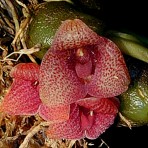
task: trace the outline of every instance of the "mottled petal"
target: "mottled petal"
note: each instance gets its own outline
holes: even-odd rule
[[[33,80],[38,80],[39,74],[39,65],[38,65],[34,63],[20,63],[18,64],[14,67],[12,69],[10,74],[12,76],[10,77],[23,79],[25,80],[28,80],[33,81],[31,80],[35,81]]]
[[[10,76],[14,78],[13,82],[8,92],[5,96],[3,102],[2,100],[1,108],[0,110],[11,115],[33,115],[37,113],[38,108],[41,103],[41,101],[39,97],[38,88],[39,67],[39,65],[32,63],[21,63],[17,65],[11,70]]]
[[[41,64],[39,80],[40,97],[43,102],[48,106],[63,104],[63,105],[70,104],[76,101],[85,96],[87,92],[86,92],[84,84],[78,78],[74,69],[73,62],[70,62],[69,59],[71,55],[70,51],[66,50],[67,51],[60,51],[52,52],[50,49],[44,57]]]
[[[81,111],[85,112],[85,111],[82,107],[84,107],[90,110],[89,115],[87,112],[87,116],[85,113],[85,118],[87,118],[87,120],[85,119],[88,123],[87,124],[88,128],[87,126],[86,128],[86,122],[82,121],[84,120],[84,117],[83,118],[81,117],[82,120],[81,121],[82,126],[84,126],[85,128],[85,136],[90,139],[95,139],[101,135],[105,130],[109,128],[109,126],[113,124],[118,111],[119,103],[117,99],[115,98],[108,98],[110,99],[101,98],[103,99],[91,97],[90,98],[86,98],[79,101],[77,103],[81,106]]]
[[[99,45],[96,54],[97,52],[97,60],[94,74],[93,75],[91,81],[88,85],[88,93],[92,96],[99,98],[104,98],[113,97],[118,95],[122,93],[128,89],[128,86],[130,82],[130,79],[127,67],[126,66],[124,59],[120,51],[116,45],[112,42],[109,40],[104,38],[104,43],[101,45]]]
[[[18,79],[18,78],[14,80],[9,91],[4,98],[4,99],[1,105],[1,111],[7,113],[11,115],[33,115],[37,113],[38,108],[41,103],[37,89],[36,82],[28,81],[22,79]]]
[[[39,114],[43,119],[52,123],[58,122],[62,122],[68,120],[69,118],[70,111],[70,107],[69,105],[65,106],[67,105],[61,106],[53,106],[49,107],[43,104],[40,105]]]
[[[81,139],[85,137],[89,138],[90,139],[94,139],[100,136],[107,128],[114,123],[114,120],[117,114],[118,110],[119,103],[116,98],[103,99],[99,99],[92,97],[88,98],[82,99],[79,101],[77,101],[78,105],[76,104],[72,104],[71,107],[70,117],[67,121],[50,125],[48,131],[47,129],[47,134],[49,138],[60,139]]]
[[[103,98],[87,97],[89,98],[85,98],[80,100],[76,102],[79,106],[89,109],[91,112],[91,110],[96,112],[98,113],[109,114],[116,114],[119,106],[119,101],[118,99],[114,97],[115,98]]]
[[[81,126],[80,122],[81,122],[80,118],[79,109],[77,105],[76,104],[72,104],[71,107],[71,111],[69,120],[61,123],[51,124],[48,129],[47,131],[47,135],[49,138],[56,139],[79,139],[84,138],[84,134],[82,130],[81,131]]]
[[[77,48],[88,45],[94,45],[100,43],[99,36],[93,31],[84,23],[81,20],[77,19],[73,19],[75,20],[67,20],[62,23],[55,35],[52,45],[53,48],[57,50],[65,50],[70,49]]]
[[[89,129],[86,131],[85,136],[89,139],[95,139],[97,138],[109,128],[114,122],[116,116],[115,115],[107,114],[100,114],[102,113],[98,114],[100,113],[96,114],[94,119],[95,119],[93,123],[93,126]]]

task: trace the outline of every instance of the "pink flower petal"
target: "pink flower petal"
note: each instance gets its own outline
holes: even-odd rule
[[[94,45],[100,43],[99,36],[93,31],[84,23],[80,20],[79,19],[76,19],[72,20],[67,20],[62,23],[55,35],[52,45],[53,48],[57,50],[65,50],[70,49],[77,48],[88,45]]]
[[[123,57],[120,51],[116,45],[112,42],[109,40],[104,38],[104,43],[103,43],[97,47],[97,60],[94,74],[92,77],[92,79],[88,85],[88,93],[92,96],[94,96],[98,98],[104,98],[113,97],[118,95],[122,93],[128,89],[128,86],[130,82],[130,79],[128,71]]]
[[[41,101],[39,97],[38,88],[38,83],[39,67],[37,64],[31,63],[20,63],[13,68],[11,72],[11,75],[14,79],[10,89],[4,98],[1,105],[1,111],[7,113],[11,115],[33,115],[37,113],[38,108],[41,103]]]
[[[90,139],[94,139],[100,136],[109,126],[113,124],[118,111],[118,103],[119,103],[115,98],[105,99],[99,99],[92,97],[88,98],[82,99],[79,101],[77,101],[78,105],[74,104],[71,105],[71,109],[70,116],[69,120],[68,120],[64,122],[52,124],[49,127],[47,131],[47,134],[49,138],[58,139],[80,139],[86,137]],[[91,112],[92,110],[92,114]]]
[[[71,107],[71,111],[69,120],[61,123],[51,124],[48,129],[47,131],[47,135],[49,138],[56,139],[80,139],[84,137],[84,134],[82,130],[81,131],[81,126],[80,122],[81,122],[80,118],[79,109],[77,105],[76,104],[72,104]]]
[[[83,128],[84,125],[85,129],[85,136],[90,139],[95,139],[101,135],[105,130],[109,128],[109,126],[113,124],[118,111],[119,102],[114,98],[104,99],[106,98],[98,99],[100,98],[89,97],[91,98],[86,98],[77,102],[80,106],[84,107],[90,110],[91,111],[86,114],[85,113],[85,118],[87,118],[87,120],[85,119],[88,123],[87,122],[88,127],[86,127],[86,122],[82,121],[84,120],[84,117],[81,117],[81,123]],[[85,112],[85,110],[82,110],[84,108],[81,108],[81,110],[81,111]]]
[[[86,98],[79,100],[76,102],[79,106],[84,107],[90,110],[91,112],[91,110],[97,112],[95,113],[111,114],[116,114],[118,110],[119,106],[119,101],[118,99],[114,97],[115,98],[101,98],[90,97]]]
[[[11,71],[10,75],[12,76],[10,77],[23,79],[25,80],[28,80],[33,81],[31,80],[35,81],[33,80],[38,80],[39,74],[39,65],[38,65],[34,63],[20,63],[18,64],[14,67],[13,68]]]
[[[28,81],[21,79],[16,78],[13,82],[9,91],[6,95],[1,105],[1,111],[2,111],[11,115],[33,115],[37,113],[38,108],[41,103],[35,82],[29,81]]]
[[[61,106],[53,106],[49,107],[43,104],[40,105],[39,114],[43,119],[48,121],[52,123],[58,122],[62,122],[68,120],[69,118],[70,111],[70,107],[69,105],[65,106],[67,105]]]
[[[84,84],[80,81],[75,72],[73,62],[69,59],[71,55],[71,51],[68,50],[64,51],[60,51],[52,52],[50,49],[44,57],[41,64],[40,70],[39,83],[40,97],[44,104],[45,104],[48,106],[63,104],[63,105],[70,104],[76,101],[85,96],[87,92],[86,92]]]
[[[87,130],[85,134],[86,134],[85,136],[89,139],[95,139],[97,138],[107,130],[114,122],[116,116],[115,115],[107,114],[97,113],[99,114],[96,114],[94,119],[95,119],[93,123],[93,126],[89,129]]]

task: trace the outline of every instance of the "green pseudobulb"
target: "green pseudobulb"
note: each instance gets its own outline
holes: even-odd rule
[[[107,30],[106,37],[112,40],[119,48],[122,52],[123,53],[130,56],[138,59],[147,63],[148,63],[148,38],[141,36],[132,32],[123,32],[112,30],[108,31]]]
[[[27,30],[27,37],[26,41],[27,43],[27,47],[30,48],[39,43],[40,45],[41,43],[41,51],[35,53],[35,56],[41,59],[47,50],[48,49],[49,49],[56,31],[58,29],[62,22],[68,19],[73,19],[77,18],[82,20],[83,21],[93,30],[97,33],[100,34],[102,33],[103,27],[104,26],[102,22],[98,19],[92,16],[86,14],[75,8],[75,7],[73,4],[63,1],[58,2],[54,1],[52,2],[47,2],[40,4],[35,13],[33,16],[33,18]]]
[[[124,117],[131,121],[132,124],[138,126],[144,125],[148,123],[148,66],[146,63],[136,60],[134,60],[134,63],[130,60],[128,64],[131,77],[132,80],[128,90],[119,96],[121,102],[120,111]]]

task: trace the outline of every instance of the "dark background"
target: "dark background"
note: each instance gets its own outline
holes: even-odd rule
[[[118,127],[117,126],[115,123],[114,125],[110,126],[100,137],[95,140],[93,140],[85,139],[89,142],[87,143],[93,143],[94,145],[88,147],[91,148],[99,148],[99,145],[101,144],[101,138],[109,147],[110,148],[148,148],[148,137],[147,139],[148,133],[148,129],[147,125],[139,127],[132,127],[132,129],[130,129],[127,127],[122,126]],[[107,148],[107,147],[104,143],[100,148]]]
[[[148,24],[147,17],[148,11],[147,6],[148,6],[146,1],[144,0],[137,1],[133,0],[72,0],[78,7],[83,9],[85,12],[93,15],[99,18],[100,20],[100,18],[106,23],[109,28],[113,28],[117,30],[118,29],[125,28],[138,33],[142,35],[144,35],[148,37]]]
[[[126,28],[130,30],[140,34],[148,37],[148,22],[147,20],[148,10],[147,6],[146,1],[142,0],[138,1],[132,0],[101,0],[102,8],[101,12],[102,14],[102,18],[107,24],[110,28],[120,29],[122,28]]]

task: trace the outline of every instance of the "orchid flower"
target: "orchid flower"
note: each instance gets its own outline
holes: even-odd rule
[[[114,120],[118,112],[119,102],[116,96],[127,90],[130,82],[129,74],[122,54],[116,45],[108,39],[98,35],[94,32],[84,23],[78,19],[68,20],[63,22],[56,33],[51,47],[44,56],[40,66],[33,63],[21,63],[15,66],[11,71],[11,75],[14,79],[10,89],[4,98],[3,102],[2,102],[0,111],[13,115],[34,115],[38,113],[43,119],[50,122],[49,127],[46,133],[50,138],[80,139],[86,137],[92,139],[96,138],[105,131],[108,127],[114,123]]]

